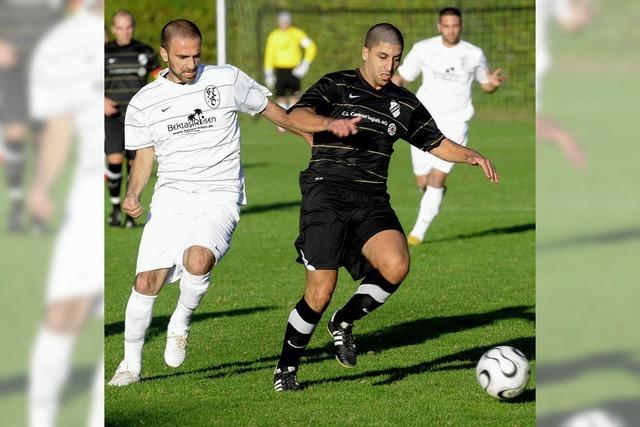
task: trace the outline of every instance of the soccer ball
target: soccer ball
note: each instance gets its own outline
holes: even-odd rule
[[[508,346],[500,346],[489,349],[480,359],[476,368],[476,378],[481,387],[490,395],[499,399],[510,399],[521,394],[527,385],[529,378],[529,364],[527,359],[521,351],[515,348]]]

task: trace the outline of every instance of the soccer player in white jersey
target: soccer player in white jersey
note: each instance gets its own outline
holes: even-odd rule
[[[185,361],[190,319],[209,287],[211,270],[228,251],[232,234],[239,220],[239,205],[245,203],[243,172],[240,161],[240,132],[237,117],[238,112],[263,115],[275,123],[310,140],[309,132],[330,131],[340,136],[356,133],[358,119],[336,120],[316,115],[301,123],[292,123],[285,110],[267,99],[271,93],[233,65],[207,66],[200,64],[201,34],[196,25],[181,18],[170,22],[162,29],[160,55],[168,65],[157,80],[144,87],[130,100],[125,119],[125,149],[137,150],[127,193],[123,203],[123,211],[136,219],[144,211],[138,200],[150,176],[155,158],[158,164],[157,177],[148,220],[145,226],[139,249],[135,282],[125,312],[124,357],[109,384],[121,387],[140,380],[145,332],[151,321],[154,302],[163,285],[180,279],[180,293],[176,308],[169,322],[164,359],[169,367],[178,367]]]
[[[536,133],[538,138],[558,146],[575,167],[584,167],[586,163],[586,156],[575,137],[569,131],[546,115],[542,113],[543,100],[543,80],[551,66],[551,57],[548,38],[549,24],[554,20],[564,31],[574,32],[583,28],[591,22],[593,17],[593,9],[587,0],[538,0],[536,4]]]
[[[68,163],[72,149],[76,147],[75,167],[66,207],[65,220],[56,240],[53,258],[48,277],[45,312],[31,353],[29,387],[29,426],[57,426],[56,418],[64,384],[70,377],[74,345],[88,318],[92,316],[102,317],[102,303],[104,276],[103,216],[104,212],[102,189],[104,184],[102,146],[104,140],[103,99],[103,5],[101,1],[85,2],[80,9],[56,25],[39,43],[34,53],[29,75],[31,118],[43,120],[44,126],[33,185],[27,198],[27,206],[31,214],[41,220],[51,220],[55,205],[51,196],[52,190]],[[92,405],[88,425],[93,426],[104,426],[103,381],[103,364],[101,359],[95,372]]]
[[[466,147],[469,122],[474,113],[471,97],[471,87],[474,80],[478,82],[483,91],[489,93],[495,92],[506,78],[499,67],[490,73],[483,50],[461,39],[462,15],[460,9],[449,7],[440,10],[437,27],[440,35],[416,43],[409,52],[393,79],[394,83],[401,86],[416,79],[422,73],[422,84],[415,95],[433,116],[439,128],[447,138]],[[411,146],[412,163],[417,185],[424,193],[421,200],[418,217],[414,226],[408,237],[408,243],[413,246],[421,243],[427,230],[439,211],[445,188],[446,179],[454,164]]]

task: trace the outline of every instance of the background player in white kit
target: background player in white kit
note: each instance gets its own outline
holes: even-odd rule
[[[469,122],[474,113],[471,97],[471,85],[475,79],[485,93],[494,93],[506,78],[499,67],[490,73],[482,49],[461,39],[462,21],[461,10],[449,6],[440,11],[437,27],[440,35],[416,43],[406,57],[393,78],[393,82],[400,86],[415,80],[422,72],[423,82],[415,95],[433,116],[439,128],[447,138],[466,147]],[[408,237],[408,244],[415,245],[421,243],[429,226],[438,213],[443,196],[446,179],[454,164],[411,146],[411,153],[413,169],[419,189],[424,191],[417,220]]]
[[[53,189],[69,163],[74,140],[76,147],[75,167],[66,207],[65,220],[56,240],[55,250],[48,277],[45,313],[33,346],[30,363],[29,394],[29,426],[55,426],[64,384],[71,375],[73,352],[77,338],[91,315],[102,317],[104,274],[103,196],[100,191],[103,186],[103,159],[101,147],[104,140],[103,99],[103,3],[99,1],[87,1],[74,13],[55,26],[40,42],[34,53],[30,71],[30,107],[32,118],[45,121],[33,184],[27,199],[27,204],[31,214],[40,220],[50,220],[54,214]],[[92,405],[88,421],[89,426],[104,426],[103,365],[101,358],[95,371]]]
[[[536,136],[540,139],[549,142],[559,147],[575,167],[584,167],[586,163],[586,157],[574,135],[542,112],[543,101],[543,81],[552,64],[549,43],[549,24],[554,20],[565,32],[574,32],[582,29],[592,21],[594,15],[594,11],[589,1],[583,0],[538,0],[536,6]]]
[[[151,321],[154,302],[164,283],[170,283],[180,278],[180,294],[176,308],[169,322],[164,360],[171,367],[179,367],[185,360],[190,317],[209,288],[211,268],[220,261],[229,249],[232,234],[239,220],[239,204],[245,203],[243,174],[240,159],[240,134],[237,113],[262,114],[277,124],[309,139],[309,132],[328,130],[341,137],[357,132],[356,125],[359,119],[335,120],[320,116],[311,117],[305,124],[293,124],[285,110],[266,98],[271,93],[233,65],[205,66],[200,64],[201,34],[196,25],[180,18],[166,24],[162,30],[160,54],[169,67],[162,71],[158,79],[141,89],[130,101],[125,118],[125,148],[137,151],[123,210],[134,218],[140,216],[143,211],[139,198],[151,174],[155,156],[158,163],[157,179],[151,204],[149,219],[145,226],[139,250],[135,283],[127,305],[125,317],[124,356],[109,385],[122,386],[139,381],[145,332]]]

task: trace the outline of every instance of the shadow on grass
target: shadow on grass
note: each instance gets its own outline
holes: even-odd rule
[[[506,227],[501,227],[470,233],[457,235],[438,239],[427,239],[426,243],[435,243],[459,240],[476,238],[496,235],[521,233],[533,230],[536,228],[535,223],[528,223],[526,224],[517,225]]]
[[[504,308],[484,313],[452,316],[441,316],[424,319],[419,319],[403,322],[382,330],[359,335],[356,330],[355,338],[362,358],[369,351],[381,352],[390,349],[420,344],[444,335],[481,327],[486,327],[496,322],[508,319],[522,319],[534,322],[535,314],[530,312],[534,307],[523,305]],[[355,376],[338,377],[327,381],[355,380],[369,377],[382,376],[389,377],[376,385],[388,384],[402,379],[409,375],[431,370],[456,369],[466,369],[474,367],[481,355],[493,345],[479,347],[459,353],[405,368],[390,369],[360,373]],[[274,368],[280,355],[273,355],[252,360],[231,362],[189,371],[185,371],[148,377],[143,380],[148,381],[188,375],[206,374],[206,378],[214,379]],[[325,346],[309,349],[302,360],[302,364],[318,363],[333,358],[333,343],[328,341]],[[531,358],[535,355],[535,339],[531,338],[502,342],[495,345],[511,345],[523,351]],[[324,324],[320,323],[318,332],[323,336]],[[447,364],[455,364],[454,368],[447,368]]]
[[[64,402],[83,392],[88,391],[92,383],[95,376],[96,369],[96,365],[86,365],[82,366],[74,366],[69,374],[69,378],[64,387],[64,392],[62,400]],[[29,376],[26,372],[15,376],[0,379],[0,398],[6,395],[26,393],[28,386]]]
[[[274,306],[259,306],[257,307],[253,307],[214,312],[202,313],[195,313],[192,317],[192,324],[214,318],[227,317],[233,317],[247,315],[260,312],[269,311],[278,307]],[[147,341],[152,337],[165,332],[170,318],[170,315],[154,316],[147,332]],[[105,324],[104,333],[106,337],[124,333],[124,321]]]
[[[250,206],[242,209],[241,214],[243,215],[259,213],[276,210],[281,210],[288,209],[293,207],[297,207],[300,205],[300,201],[299,200],[295,201],[290,201],[273,203],[261,205]]]
[[[480,346],[445,356],[406,367],[372,370],[352,375],[339,376],[322,380],[301,383],[301,386],[306,387],[336,382],[353,381],[378,377],[383,377],[372,385],[374,386],[389,385],[395,383],[413,375],[423,374],[429,372],[473,369],[482,355],[491,348],[500,345],[506,345],[518,348],[531,358],[535,360],[535,337],[523,337],[487,345]],[[532,390],[517,397],[513,402],[529,402],[535,400],[535,391]]]

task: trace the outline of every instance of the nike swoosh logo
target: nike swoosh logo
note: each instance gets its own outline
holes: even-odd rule
[[[302,345],[304,346],[299,346],[295,345],[289,340],[287,340],[287,343],[292,347],[298,349],[303,349],[307,346]]]
[[[353,99],[354,98],[358,98],[361,96],[352,95],[354,94],[349,94],[349,98]]]
[[[167,111],[170,107],[171,109],[171,106],[167,107],[161,110],[163,112]]]

